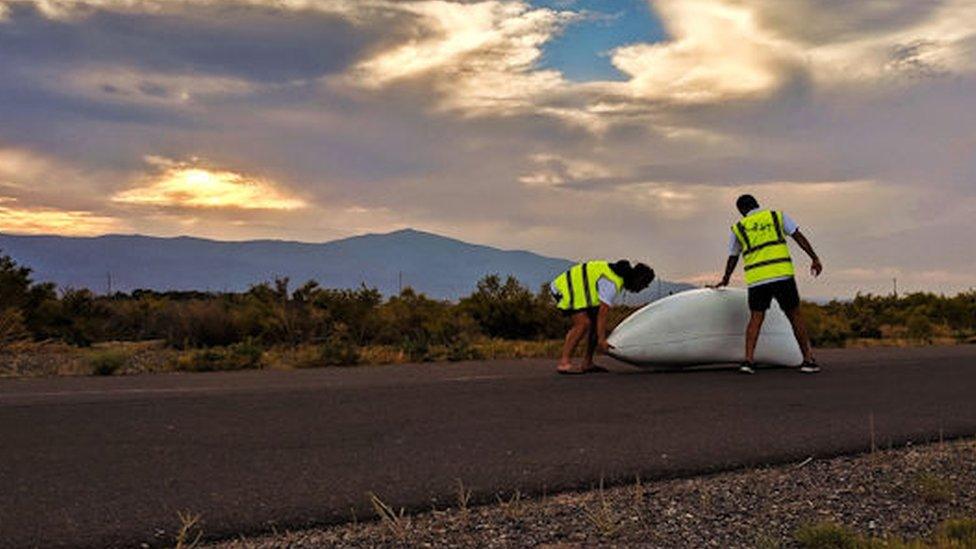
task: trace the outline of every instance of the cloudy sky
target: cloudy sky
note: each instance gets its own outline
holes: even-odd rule
[[[276,238],[313,241],[412,227],[480,243],[572,258],[628,256],[649,261],[669,280],[712,281],[724,263],[734,198],[744,190],[795,217],[823,257],[827,270],[820,280],[801,279],[808,296],[846,296],[858,291],[887,291],[896,275],[902,288],[952,292],[976,285],[976,0],[0,0],[0,231],[13,233],[194,235],[222,239]]]

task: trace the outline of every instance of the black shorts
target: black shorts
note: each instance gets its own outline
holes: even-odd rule
[[[563,317],[571,317],[578,313],[582,312],[586,313],[591,320],[595,321],[597,314],[599,310],[599,307],[591,307],[589,308],[573,310],[561,310]]]
[[[791,277],[788,279],[760,285],[748,288],[748,297],[749,307],[751,311],[762,312],[770,309],[771,301],[775,298],[781,309],[786,312],[796,309],[800,304],[800,299],[795,279]]]

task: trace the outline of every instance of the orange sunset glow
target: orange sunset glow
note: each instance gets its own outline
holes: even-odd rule
[[[116,194],[112,200],[124,204],[184,208],[235,208],[249,210],[294,210],[307,206],[303,200],[285,195],[269,182],[252,178],[240,173],[223,170],[212,170],[200,167],[177,165],[168,169],[144,186],[138,187]]]
[[[23,208],[18,206],[16,200],[0,197],[0,232],[16,234],[49,234],[53,233],[74,236],[86,236],[97,235],[119,230],[124,225],[114,218],[96,215],[83,211],[68,211],[49,208]]]

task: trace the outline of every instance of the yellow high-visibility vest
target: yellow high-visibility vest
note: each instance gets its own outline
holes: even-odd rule
[[[618,292],[623,288],[623,278],[616,274],[610,267],[608,261],[596,260],[575,265],[554,279],[553,283],[559,295],[557,305],[560,309],[569,311],[582,310],[600,305],[597,284],[598,280],[602,277],[611,281],[616,287]]]
[[[746,282],[751,285],[772,279],[794,275],[794,268],[785,236],[782,212],[763,210],[747,216],[731,227],[742,247]]]

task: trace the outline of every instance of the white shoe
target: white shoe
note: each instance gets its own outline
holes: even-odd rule
[[[812,374],[819,373],[821,370],[820,366],[814,362],[804,362],[801,366],[799,370],[801,373]]]
[[[739,373],[746,374],[750,375],[755,374],[755,371],[752,364],[748,363],[742,363],[738,368]]]

